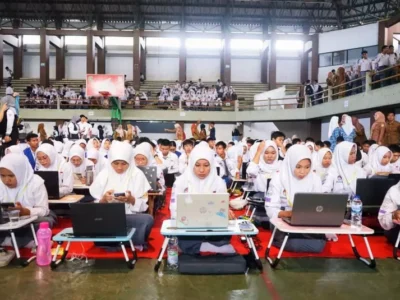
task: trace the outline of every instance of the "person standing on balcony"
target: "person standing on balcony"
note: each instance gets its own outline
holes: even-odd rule
[[[314,80],[313,91],[314,89],[314,101],[313,105],[322,104],[323,102],[322,98],[323,96],[323,90],[321,86],[318,82],[318,80]]]
[[[338,98],[342,98],[346,96],[346,75],[345,70],[343,67],[339,67],[337,70],[337,84],[336,84],[338,87],[337,92],[339,92]]]
[[[11,84],[12,80],[13,74],[12,70],[7,66],[6,65],[5,69],[8,74],[7,79],[7,84]]]
[[[388,68],[389,66],[389,53],[388,55],[389,50],[388,46],[384,45],[381,49],[381,54],[380,52],[374,62],[375,68],[378,72]],[[379,72],[376,79],[378,80],[382,80],[388,77],[388,71]],[[385,80],[380,82],[380,86],[383,87],[388,85],[388,82],[389,81]]]
[[[397,53],[394,52],[394,46],[390,44],[388,53],[389,57],[389,66],[392,67],[396,66],[397,64],[398,58]],[[388,77],[396,75],[396,68],[391,68],[393,69],[388,70]],[[397,82],[397,77],[390,79],[388,84],[393,84]]]
[[[306,97],[305,105],[307,106],[308,104],[312,105],[314,101],[314,90],[310,80],[307,80],[304,89],[305,99]]]
[[[365,92],[366,86],[366,80],[367,72],[370,72],[372,69],[372,62],[368,57],[368,51],[364,50],[361,52],[362,57],[358,62],[358,68],[362,82],[362,91]]]
[[[385,134],[384,144],[387,146],[394,145],[398,145],[400,141],[400,123],[395,120],[395,115],[393,112],[389,112],[387,115],[386,127]]]
[[[375,121],[373,124],[371,128],[371,139],[373,140],[380,146],[384,144],[385,131],[386,131],[385,115],[381,112],[379,111],[375,113],[374,117]]]

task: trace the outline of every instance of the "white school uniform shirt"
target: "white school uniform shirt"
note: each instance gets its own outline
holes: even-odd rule
[[[231,177],[229,178],[235,177],[236,173],[238,172],[237,165],[234,161],[226,157],[223,159],[218,155],[216,156],[215,157],[215,162],[216,168],[219,168],[219,176],[222,177],[226,176]],[[227,166],[228,172],[228,174],[226,174],[225,166],[224,161],[225,161]]]
[[[397,63],[397,56],[394,52],[393,54],[389,54],[389,65],[392,66],[396,65]]]
[[[60,197],[64,197],[64,196],[69,194],[73,192],[74,179],[73,172],[71,166],[64,160],[62,156],[57,153],[56,149],[52,145],[48,144],[43,144],[36,150],[36,157],[39,152],[44,152],[49,158],[52,164],[48,168],[44,168],[40,163],[37,163],[36,169],[39,171],[58,171],[59,175],[59,183]]]
[[[179,161],[178,156],[174,153],[169,152],[167,156],[165,157],[164,157],[161,152],[159,156],[163,163],[163,169],[167,169],[167,173],[170,174],[174,174],[179,172]]]
[[[79,134],[79,125],[77,124],[75,124],[76,125],[76,130],[73,129],[75,128],[74,125],[74,123],[70,122],[68,126],[69,133],[72,135],[73,134]],[[66,131],[66,135],[68,138],[68,134]]]
[[[375,175],[380,172],[384,172],[391,173],[393,172],[392,166],[389,162],[386,166],[381,165],[381,162],[384,155],[389,152],[391,153],[390,149],[384,146],[379,146],[373,153],[368,164],[364,167],[364,169],[369,177],[371,177]]]
[[[135,199],[135,204],[131,204],[125,203],[125,214],[133,214],[146,211],[148,207],[147,203],[148,199],[147,193],[151,188],[143,172],[136,167],[133,162],[133,152],[131,147],[129,144],[117,141],[114,141],[109,152],[109,162],[104,170],[101,171],[95,179],[89,190],[92,197],[96,199],[96,202],[99,202],[107,191],[114,190],[114,193],[124,193],[128,190]],[[117,174],[112,167],[111,163],[117,160],[122,160],[129,163],[129,168],[124,174]],[[119,202],[116,200],[112,200],[114,201]]]
[[[372,70],[372,62],[368,57],[367,59],[361,58],[358,62],[358,67],[359,65],[360,69],[361,72],[370,71]]]
[[[399,174],[400,172],[400,159],[398,159],[395,163],[391,163],[392,171],[392,173],[396,173]]]
[[[278,217],[279,212],[283,209],[285,211],[291,211],[296,193],[320,193],[322,190],[321,179],[312,171],[313,167],[311,163],[311,170],[306,177],[300,180],[294,176],[294,171],[298,162],[304,159],[309,159],[311,162],[311,154],[308,148],[303,145],[292,145],[286,154],[286,157],[282,164],[280,172],[275,172],[270,183],[268,191],[265,197],[265,206],[267,214],[270,219]]]
[[[91,124],[90,124],[86,122],[85,123],[79,122],[78,125],[79,126],[81,135],[84,136],[88,137],[89,133],[91,132],[92,128]]]
[[[389,230],[400,224],[394,222],[392,218],[392,213],[399,209],[400,209],[400,181],[399,183],[389,189],[384,199],[379,211],[378,218],[380,224],[385,230]]]
[[[178,160],[178,163],[179,173],[182,174],[185,172],[188,165],[189,159],[186,153],[183,151]]]
[[[0,161],[0,168],[5,168],[11,171],[17,177],[17,188],[11,189],[4,185],[2,181],[0,181],[0,203],[13,203],[20,202],[22,206],[30,210],[31,216],[45,217],[49,214],[48,195],[42,178],[34,174],[33,170],[27,158],[22,154],[10,153],[12,154],[7,154],[7,158]]]
[[[387,54],[379,53],[374,62],[377,68],[380,67],[385,66],[389,66],[389,55]]]

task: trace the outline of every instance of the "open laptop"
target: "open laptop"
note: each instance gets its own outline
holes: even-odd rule
[[[59,178],[59,176],[58,171],[35,171],[35,174],[41,177],[44,181],[45,185],[48,195],[48,199],[51,200],[60,199]]]
[[[143,167],[139,166],[138,168],[143,172],[147,179],[151,187],[151,191],[154,192],[158,192],[159,190],[158,186],[157,185],[157,167],[155,166]]]
[[[394,174],[389,174],[388,178],[390,179],[394,179],[396,182],[397,184],[400,180],[400,174],[398,173],[392,173]]]
[[[182,229],[219,229],[227,228],[229,223],[229,194],[225,193],[217,194],[218,193],[206,194],[178,194],[176,199],[177,203],[177,210],[176,227]]]
[[[369,207],[378,209],[381,206],[386,194],[391,187],[398,182],[394,179],[386,177],[373,177],[375,178],[363,179],[357,179],[357,186],[356,193],[360,198],[363,204],[363,209]]]
[[[348,198],[348,194],[336,194],[314,193],[297,193],[294,197],[294,201],[292,209],[292,215],[291,219],[283,218],[284,221],[293,226],[307,226],[330,227],[340,227],[343,223]]]
[[[125,204],[121,203],[104,203],[98,204],[76,203],[70,205],[71,209],[71,215],[73,231],[75,237],[116,237],[127,236],[127,228],[125,212]]]

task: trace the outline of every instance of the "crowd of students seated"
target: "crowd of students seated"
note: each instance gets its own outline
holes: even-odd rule
[[[47,87],[37,84],[32,84],[26,88],[27,97],[24,103],[27,107],[31,106],[40,105],[55,105],[59,99],[64,104],[79,105],[86,104],[90,104],[86,98],[86,88],[81,84],[78,92],[69,87],[67,84],[58,87],[58,88],[51,85]]]
[[[40,140],[38,134],[30,133],[25,142],[8,148],[0,162],[0,202],[13,202],[22,215],[35,215],[54,224],[55,218],[49,208],[47,193],[42,179],[33,171],[54,171],[59,173],[59,187],[61,196],[72,193],[75,183],[85,183],[85,170],[89,166],[94,169],[94,180],[90,187],[90,200],[97,204],[116,202],[125,204],[127,224],[137,230],[132,240],[139,250],[146,250],[149,235],[154,222],[153,216],[147,214],[149,183],[139,167],[155,166],[157,170],[157,184],[161,192],[172,186],[170,209],[172,218],[176,217],[176,201],[178,193],[225,193],[231,182],[243,174],[254,183],[252,192],[261,194],[265,201],[265,216],[269,219],[291,217],[295,193],[345,193],[350,200],[355,196],[357,179],[391,174],[400,172],[400,150],[398,142],[388,148],[369,140],[360,145],[338,137],[333,148],[329,141],[321,142],[308,138],[303,141],[296,137],[288,140],[283,132],[272,132],[271,140],[258,140],[243,138],[239,141],[218,141],[208,133],[201,141],[193,138],[173,141],[162,139],[152,141],[145,137],[134,139],[100,139],[96,137],[88,138],[80,133],[61,142],[55,138]],[[392,243],[400,228],[400,182],[389,190],[379,212],[379,221]],[[179,239],[179,246],[184,253],[195,254],[210,246],[214,252],[233,252],[229,239],[221,238],[211,240],[190,237]],[[286,250],[296,252],[322,252],[328,238],[324,235],[300,235],[290,235]],[[30,242],[28,231],[21,231],[17,236],[22,246]],[[284,234],[278,231],[273,242],[278,248],[282,245]],[[0,232],[0,245],[9,247],[10,241]],[[116,197],[116,192],[124,195]],[[230,212],[230,219],[235,216]],[[161,196],[161,206],[164,200]]]

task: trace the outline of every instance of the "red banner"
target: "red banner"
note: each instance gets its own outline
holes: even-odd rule
[[[112,96],[122,97],[124,94],[125,85],[124,82],[124,75],[106,74],[86,74],[86,93],[87,97],[97,96],[101,96],[100,92],[108,92]]]

